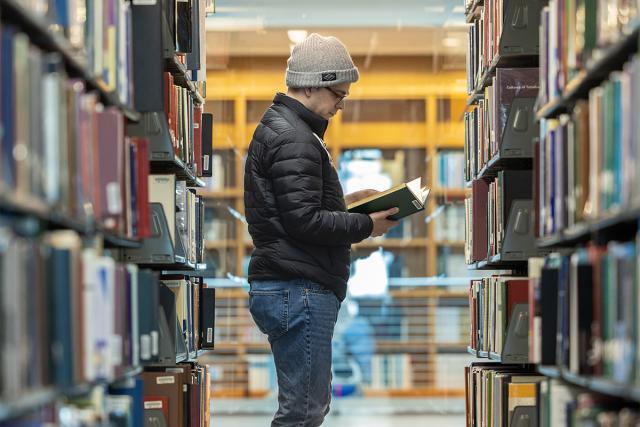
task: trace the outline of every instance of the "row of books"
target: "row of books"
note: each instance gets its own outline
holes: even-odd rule
[[[29,390],[51,385],[63,388],[100,379],[111,380],[142,361],[153,359],[157,346],[157,323],[153,305],[149,304],[151,292],[158,287],[158,278],[150,271],[138,269],[135,265],[118,263],[92,248],[84,248],[80,238],[74,231],[55,231],[38,238],[24,238],[16,236],[8,229],[2,229],[2,243],[0,250],[3,277],[0,283],[3,295],[1,308],[2,326],[0,391],[3,398],[13,400]]]
[[[467,264],[484,260],[501,252],[505,237],[514,226],[508,223],[513,204],[517,200],[531,200],[532,194],[532,172],[528,170],[502,170],[491,183],[481,179],[472,181],[471,197],[465,199],[466,222],[465,237],[465,257]]]
[[[540,208],[536,224],[540,235],[547,235],[590,219],[597,219],[608,213],[639,206],[640,199],[636,190],[640,184],[640,173],[635,165],[638,155],[640,129],[634,113],[640,106],[640,96],[637,91],[640,86],[640,58],[634,57],[623,69],[612,73],[609,80],[590,91],[588,100],[578,101],[571,115],[563,115],[557,120],[542,120],[540,142],[536,152],[538,168],[536,182],[537,202]]]
[[[579,249],[571,255],[552,254],[548,257],[538,273],[533,273],[540,278],[532,283],[532,305],[531,312],[535,314],[533,321],[531,355],[532,362],[559,366],[579,375],[601,376],[619,384],[632,385],[640,383],[640,361],[637,350],[640,337],[638,333],[637,308],[638,285],[640,277],[637,238],[636,242],[610,242],[605,246],[591,246]]]
[[[162,283],[173,292],[175,299],[175,314],[180,328],[179,332],[184,342],[184,348],[190,353],[200,349],[213,348],[214,340],[213,328],[215,316],[215,290],[207,288],[204,284],[202,278],[185,275],[166,275],[161,278]]]
[[[165,113],[168,121],[170,137],[176,155],[187,165],[193,165],[197,176],[203,176],[202,153],[202,131],[203,107],[194,103],[193,97],[191,95],[189,89],[174,84],[174,79],[171,73],[165,72]]]
[[[11,400],[31,390],[51,385],[62,388],[98,380],[110,381],[124,373],[129,368],[144,363],[167,359],[175,361],[178,347],[184,348],[184,353],[213,347],[215,306],[215,291],[204,287],[201,279],[183,279],[177,290],[175,277],[168,277],[162,286],[157,274],[130,264],[121,264],[91,248],[85,248],[79,236],[74,231],[55,231],[38,238],[24,238],[16,236],[8,229],[3,229],[0,254],[3,267],[1,313],[2,317],[0,395]],[[186,341],[179,347],[176,342],[176,325],[180,326],[180,334]]]
[[[465,368],[466,412],[466,427],[496,426],[501,427],[527,425],[532,422],[529,416],[519,416],[518,410],[531,409],[537,413],[538,409],[538,390],[545,377],[523,368],[519,365],[501,365],[493,363],[473,363]]]
[[[434,230],[434,236],[436,240],[440,241],[461,242],[464,238],[465,211],[463,203],[452,203],[443,206],[443,211],[436,216],[434,220],[435,225]]]
[[[29,0],[23,5],[24,9],[42,16],[51,28],[57,29],[67,40],[75,55],[87,68],[92,76],[101,79],[108,91],[117,93],[122,103],[129,104],[133,101],[132,52],[132,18],[131,3],[127,0]]]
[[[205,200],[196,195],[192,189],[187,188],[185,181],[176,180],[176,176],[172,174],[151,174],[149,178],[149,202],[159,203],[162,205],[167,222],[170,238],[175,247],[178,238],[184,247],[186,259],[193,263],[201,263],[204,259],[203,228]]]
[[[508,127],[520,132],[524,132],[533,125],[531,115],[526,109],[534,104],[538,94],[539,84],[539,68],[497,68],[491,84],[484,91],[484,98],[478,101],[478,105],[472,110],[465,113],[465,146],[466,158],[465,177],[467,181],[474,179],[478,173],[494,156],[499,155],[501,147],[507,142],[514,143],[505,139],[508,135],[506,131]],[[522,104],[515,104],[516,99],[522,100]]]
[[[466,371],[466,383],[467,427],[526,425],[532,422],[532,418],[537,420],[536,425],[547,427],[554,426],[594,427],[621,426],[629,427],[637,425],[640,420],[640,413],[635,405],[626,404],[604,396],[582,391],[559,380],[546,378],[516,365],[501,365],[486,363],[473,363]],[[531,411],[518,418],[517,407]]]
[[[577,427],[636,426],[640,421],[640,413],[635,405],[625,404],[604,396],[578,390],[556,379],[540,381],[538,397],[539,421],[539,426],[565,426],[569,425]]]
[[[464,187],[463,177],[461,176],[460,171],[464,169],[464,152],[457,150],[444,150],[438,152],[437,159],[437,174],[436,185],[440,188],[445,188],[460,189]]]
[[[371,358],[371,382],[369,386],[372,390],[386,390],[390,389],[397,390],[408,390],[414,387],[411,355],[406,353],[399,353],[397,354],[374,354]]]
[[[45,53],[30,44],[28,36],[6,26],[2,30],[2,64],[0,68],[3,95],[0,122],[3,130],[0,155],[2,184],[20,199],[37,199],[57,211],[82,220],[93,219],[107,228],[129,236],[147,237],[149,233],[148,208],[145,195],[148,170],[148,142],[142,138],[126,138],[123,114],[114,107],[105,107],[99,103],[97,94],[87,91],[83,81],[68,78],[59,55]]]
[[[614,1],[596,0],[578,0],[569,2],[553,0],[542,10],[540,36],[541,92],[541,101],[545,103],[553,100],[562,94],[568,83],[588,65],[591,59],[597,59],[602,51],[620,38],[631,32],[632,28],[637,25],[638,7],[635,1],[621,0]]]
[[[470,325],[469,341],[472,348],[481,351],[494,352],[501,355],[504,349],[508,331],[517,304],[528,304],[529,281],[526,277],[492,276],[490,277],[470,281],[469,293]]]
[[[472,23],[469,29],[469,46],[467,64],[469,72],[468,75],[468,90],[470,94],[477,87],[477,83],[486,69],[490,67],[492,61],[498,52],[504,23],[506,18],[505,13],[508,2],[503,0],[488,0],[484,4],[480,14],[480,18]]]

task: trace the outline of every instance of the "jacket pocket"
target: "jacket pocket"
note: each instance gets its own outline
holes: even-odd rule
[[[277,339],[288,331],[289,294],[289,290],[279,290],[277,291],[250,291],[249,306],[250,313],[261,332],[267,335],[270,341]]]

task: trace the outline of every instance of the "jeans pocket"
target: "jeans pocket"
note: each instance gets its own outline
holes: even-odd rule
[[[289,290],[278,290],[276,291],[250,291],[249,304],[249,309],[252,316],[258,327],[264,334],[268,335],[270,341],[274,340],[286,333],[288,329]]]

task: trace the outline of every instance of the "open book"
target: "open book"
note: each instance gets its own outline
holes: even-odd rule
[[[400,211],[396,214],[389,217],[389,219],[397,220],[420,211],[424,210],[426,200],[430,190],[426,187],[421,187],[421,178],[419,177],[411,181],[398,185],[387,190],[363,199],[353,203],[348,206],[348,211],[354,213],[362,213],[367,214],[390,209],[394,207],[398,207]]]

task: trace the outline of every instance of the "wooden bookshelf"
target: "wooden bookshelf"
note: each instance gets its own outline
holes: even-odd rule
[[[375,340],[376,352],[377,357],[396,357],[400,354],[406,354],[407,369],[411,369],[415,374],[413,387],[415,396],[459,396],[462,390],[439,389],[435,386],[439,368],[436,359],[441,352],[463,354],[466,347],[462,334],[458,342],[441,342],[436,332],[439,322],[436,313],[439,306],[450,307],[452,300],[466,301],[469,297],[466,292],[448,290],[436,287],[390,289],[388,297],[393,299],[392,306],[403,312],[382,320],[390,325],[380,324]],[[214,352],[204,359],[225,373],[219,382],[214,381],[214,396],[238,396],[251,397],[255,391],[251,391],[246,382],[252,365],[245,360],[251,356],[269,357],[271,353],[269,344],[264,336],[257,329],[247,308],[248,293],[244,288],[219,288],[217,292],[216,313],[216,343]],[[360,302],[360,313],[374,311],[385,302],[366,299]],[[397,339],[387,335],[393,334],[393,325],[405,323],[409,329],[403,338]],[[380,395],[399,397],[403,394],[395,390],[376,391]],[[461,325],[461,333],[466,329]]]

